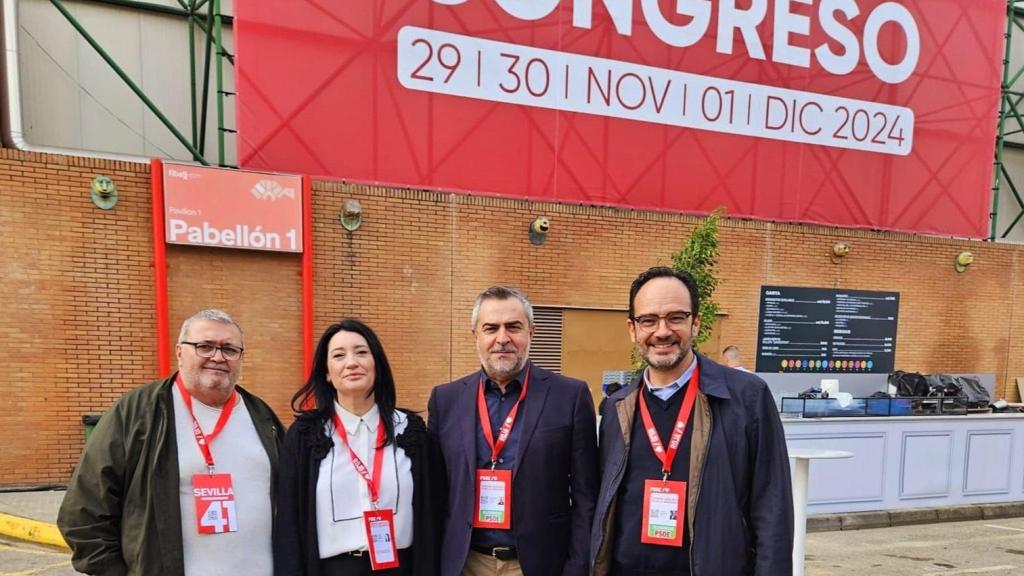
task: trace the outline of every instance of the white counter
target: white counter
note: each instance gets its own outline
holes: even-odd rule
[[[958,416],[928,416],[798,419],[783,420],[788,445],[793,449],[838,450],[852,452],[854,457],[841,460],[817,460],[810,463],[808,514],[948,506],[1024,500],[1024,414],[981,414]]]

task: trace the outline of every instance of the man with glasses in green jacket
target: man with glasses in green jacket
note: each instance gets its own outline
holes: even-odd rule
[[[206,575],[234,573],[249,576],[273,576],[271,540],[273,514],[272,483],[284,427],[266,403],[237,385],[242,366],[245,342],[239,325],[227,314],[218,310],[202,310],[184,321],[176,348],[178,371],[166,379],[156,381],[127,393],[100,419],[83,452],[59,512],[57,524],[72,550],[72,565],[81,573],[111,575]]]

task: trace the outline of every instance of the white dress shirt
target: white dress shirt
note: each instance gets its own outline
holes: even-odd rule
[[[333,448],[321,462],[316,489],[316,521],[320,558],[329,558],[345,552],[368,549],[362,512],[372,509],[369,489],[365,480],[356,472],[346,446],[335,431],[333,419],[325,425],[325,432],[333,441]],[[409,547],[413,541],[412,499],[413,485],[410,460],[403,450],[393,443],[385,446],[378,509],[390,509],[394,512],[395,536],[398,550]],[[352,447],[372,475],[374,447],[380,416],[378,407],[374,405],[365,415],[357,416],[349,412],[335,402],[335,409],[341,420]],[[408,422],[406,414],[394,410],[394,428],[396,437],[404,431]]]

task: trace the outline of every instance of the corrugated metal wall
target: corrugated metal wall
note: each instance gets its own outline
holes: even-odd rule
[[[17,0],[19,53],[24,132],[29,144],[122,154],[190,160],[192,155],[186,150],[48,0]],[[67,1],[63,4],[186,137],[191,137],[191,106],[187,19],[183,16],[146,12],[88,0]],[[211,66],[209,101],[206,134],[207,157],[216,157],[215,66]],[[199,64],[197,80],[202,87],[202,61],[206,35],[196,30],[196,53]],[[228,97],[225,103],[226,126],[233,128],[235,115],[234,98]],[[234,68],[225,61],[224,74],[225,91],[234,91]],[[234,134],[227,135],[226,163],[236,163]],[[223,39],[226,49],[233,51],[232,29],[225,25]],[[148,3],[180,8],[176,0],[152,0]],[[224,1],[222,13],[231,15],[231,1]]]

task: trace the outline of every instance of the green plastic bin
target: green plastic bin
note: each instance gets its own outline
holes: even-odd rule
[[[95,414],[86,414],[82,416],[82,422],[84,426],[85,440],[87,443],[97,423],[99,422],[101,415]]]

